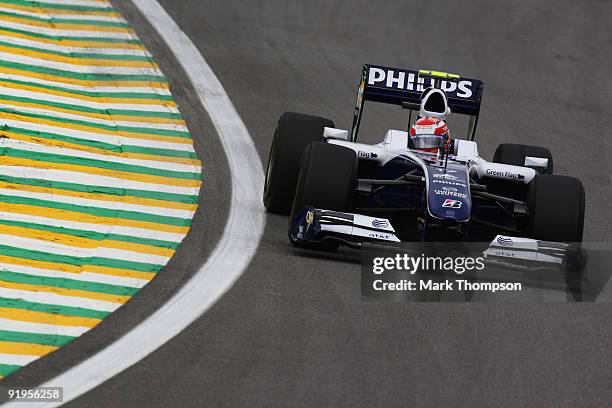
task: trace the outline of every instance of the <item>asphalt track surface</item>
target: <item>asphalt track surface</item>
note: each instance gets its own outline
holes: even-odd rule
[[[151,356],[67,406],[206,406],[226,407],[350,406],[607,406],[612,400],[610,304],[374,303],[360,300],[358,255],[348,250],[323,258],[291,248],[286,239],[286,217],[268,216],[264,240],[248,271],[209,313]],[[486,83],[478,135],[480,154],[489,159],[498,143],[509,142],[544,145],[553,151],[556,173],[574,175],[584,181],[587,197],[585,241],[612,241],[610,207],[612,167],[609,162],[612,85],[607,72],[612,60],[612,27],[607,23],[612,15],[612,3],[604,1],[559,1],[415,2],[395,1],[223,2],[163,0],[163,6],[199,48],[223,84],[254,139],[264,164],[277,118],[284,110],[318,114],[335,120],[337,127],[349,127],[361,64],[372,63],[411,68],[432,67],[482,79]],[[205,165],[205,184],[193,230],[169,266],[130,303],[81,338],[11,377],[2,385],[35,384],[50,378],[117,338],[165,301],[200,266],[222,230],[228,200],[227,165],[210,123],[163,43],[126,1],[116,3],[160,63],[169,80]],[[374,108],[364,118],[363,139],[372,141],[388,126],[401,127],[397,111]]]

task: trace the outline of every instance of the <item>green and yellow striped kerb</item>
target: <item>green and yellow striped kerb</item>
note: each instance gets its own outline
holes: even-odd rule
[[[131,298],[163,268],[189,230],[196,207],[201,181],[201,164],[194,150],[190,134],[170,92],[167,80],[128,24],[105,0],[0,0],[0,378],[53,351],[89,330]]]

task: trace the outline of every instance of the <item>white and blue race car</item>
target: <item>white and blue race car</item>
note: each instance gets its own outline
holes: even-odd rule
[[[270,151],[263,200],[268,212],[290,215],[289,237],[292,244],[331,250],[341,245],[358,247],[364,242],[462,241],[521,240],[564,242],[582,242],[585,196],[583,184],[576,178],[553,174],[553,159],[549,150],[541,147],[505,143],[498,147],[491,163],[480,157],[474,140],[484,85],[481,81],[435,71],[417,71],[364,64],[351,131],[338,129],[330,119],[295,113],[285,113],[280,117]],[[408,148],[409,134],[404,130],[388,130],[377,144],[358,143],[359,126],[365,101],[398,105],[412,112],[450,112],[470,117],[467,139],[453,139],[447,147],[434,154]]]

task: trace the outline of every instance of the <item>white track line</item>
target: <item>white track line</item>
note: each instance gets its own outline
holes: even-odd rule
[[[227,221],[223,234],[206,263],[196,273],[178,292],[153,314],[118,340],[96,354],[43,385],[48,387],[57,386],[64,387],[64,402],[70,401],[96,387],[141,360],[178,334],[209,309],[233,284],[247,268],[258,247],[265,224],[265,216],[261,200],[261,191],[264,182],[263,171],[256,149],[247,130],[218,79],[193,43],[155,0],[131,0],[165,40],[194,86],[217,131],[228,159],[232,184],[231,204]],[[16,408],[37,407],[54,407],[62,404],[57,403],[22,403],[5,405]]]

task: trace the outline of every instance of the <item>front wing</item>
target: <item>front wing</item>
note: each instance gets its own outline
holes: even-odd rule
[[[362,242],[374,241],[383,242],[400,242],[390,221],[385,218],[377,218],[359,214],[339,212],[305,207],[291,221],[289,233],[290,240],[294,243],[315,243],[330,240],[339,241],[348,246],[359,247]]]
[[[320,243],[324,241],[335,241],[351,247],[359,248],[363,242],[394,243],[401,243],[389,219],[357,214],[305,207],[290,221],[289,238],[294,244],[313,243]],[[575,263],[576,254],[580,254],[580,246],[575,243],[557,243],[526,238],[497,235],[482,254],[488,263],[494,263],[511,267],[526,268],[531,269],[537,266],[543,266],[571,264]]]

